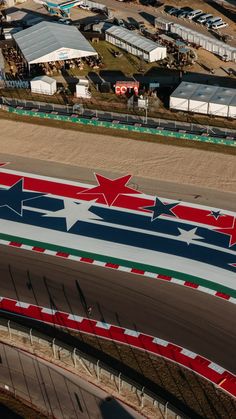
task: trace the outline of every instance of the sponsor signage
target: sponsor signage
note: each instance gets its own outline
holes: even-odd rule
[[[132,89],[135,95],[138,95],[139,89],[139,82],[135,81],[117,81],[115,85],[115,93],[118,95],[124,95]]]

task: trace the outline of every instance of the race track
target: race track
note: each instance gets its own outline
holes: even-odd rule
[[[146,202],[139,206],[137,190],[133,188],[131,194],[135,195],[135,206],[131,209],[124,205],[124,198],[114,205],[116,197],[107,202],[99,201],[99,196],[88,194],[88,200],[93,200],[93,206],[101,209],[92,212],[97,220],[87,218],[88,206],[80,216],[85,224],[89,221],[93,226],[95,231],[106,211],[125,215],[129,214],[128,223],[122,219],[123,235],[127,235],[127,228],[136,234],[138,229],[138,241],[142,234],[149,234],[149,240],[137,248],[129,243],[123,243],[117,235],[105,236],[108,243],[102,248],[100,239],[99,244],[90,239],[86,244],[86,234],[78,230],[78,237],[68,232],[76,222],[71,209],[66,228],[58,225],[51,213],[57,211],[60,219],[64,218],[63,207],[45,208],[48,225],[43,227],[31,217],[30,209],[38,216],[42,204],[31,206],[30,201],[43,199],[32,195],[28,201],[22,199],[23,208],[19,207],[15,199],[0,195],[0,228],[2,245],[0,254],[1,296],[36,305],[85,317],[89,306],[93,307],[92,315],[93,319],[144,333],[169,341],[205,357],[235,374],[236,368],[234,358],[236,343],[235,333],[236,327],[235,305],[207,293],[214,282],[216,292],[229,292],[231,302],[235,300],[236,283],[235,215],[232,211],[215,208],[205,208],[199,205],[187,204],[183,202],[158,198],[157,205],[167,205],[169,213],[155,213],[156,209],[143,211],[143,206],[155,208],[155,201],[145,194],[142,198]],[[76,200],[73,189],[79,185],[64,181],[53,196],[52,190],[45,189],[45,182],[49,180],[39,176],[41,184],[34,187],[37,176],[27,175],[3,166],[0,170],[0,178],[3,193],[13,190],[16,197],[23,193],[34,194],[48,194],[50,200],[60,200],[67,194],[66,199]],[[177,264],[175,258],[179,256],[167,250],[156,262],[157,250],[150,246],[150,237],[168,235],[165,239],[171,243],[173,233],[152,229],[152,235],[146,222],[151,216],[155,223],[155,216],[161,220],[164,229],[181,222],[181,226],[179,231],[182,235],[177,247],[183,249],[181,264]],[[157,275],[160,269],[162,274],[172,271],[183,284],[191,275],[192,281],[204,288],[206,292],[198,292],[195,288],[180,286],[176,283],[158,280]],[[94,258],[97,245],[96,257],[102,266],[77,262],[78,256]],[[148,267],[150,276],[131,274],[127,266],[140,269],[140,265]],[[114,259],[122,260],[123,266],[127,268],[122,270],[104,268],[104,262],[115,264]],[[172,207],[183,209],[188,216],[182,217],[180,211],[177,219],[173,218]],[[201,261],[196,255],[200,248],[204,255],[204,267],[209,269],[203,270]],[[65,250],[67,255],[65,259],[49,255],[60,251],[65,258]],[[140,217],[145,218],[145,233],[140,226]],[[29,222],[23,220],[21,210],[26,211]],[[26,178],[33,178],[34,186],[27,184]],[[198,245],[204,237],[207,246]],[[136,217],[135,226],[130,224],[132,217]],[[112,228],[104,223],[104,230]],[[206,262],[210,248],[211,258]],[[86,183],[87,190],[94,187]],[[55,234],[53,224],[59,229]],[[79,204],[84,197],[80,193]],[[46,240],[42,240],[47,229]],[[37,253],[23,249],[34,249]],[[43,248],[41,243],[50,245]],[[114,219],[110,219],[109,224],[114,223]],[[185,253],[195,248],[193,253]],[[194,261],[185,263],[186,259]],[[193,235],[186,234],[193,231]],[[94,250],[89,253],[94,245]]]

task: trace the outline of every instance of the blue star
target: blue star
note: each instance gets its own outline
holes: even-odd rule
[[[214,219],[218,220],[219,216],[220,217],[225,215],[221,214],[220,210],[216,211],[214,211],[212,210],[210,214],[207,215],[209,216],[213,216],[214,218]]]
[[[164,204],[160,199],[156,198],[154,206],[147,207],[143,207],[143,209],[147,209],[153,211],[152,218],[151,222],[152,221],[153,221],[159,217],[161,215],[170,215],[174,216],[176,215],[172,212],[172,208],[173,208],[179,204],[179,202],[178,202],[171,204]]]
[[[22,216],[22,206],[24,201],[30,200],[44,195],[46,194],[31,192],[24,192],[23,189],[23,179],[22,179],[18,181],[13,185],[6,190],[7,189],[4,189],[0,190],[0,207],[7,207],[11,210]]]

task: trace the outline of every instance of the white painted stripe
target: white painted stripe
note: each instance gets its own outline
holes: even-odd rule
[[[212,295],[216,294],[216,292],[218,291],[214,290],[201,286],[200,285],[197,289],[197,290],[202,291],[204,292]]]
[[[68,259],[76,261],[80,261],[81,260],[81,256],[71,255],[70,256],[69,254]]]
[[[186,281],[175,278],[171,278],[171,282],[177,284],[184,285],[184,282]]]
[[[48,308],[43,307],[41,311],[41,312],[46,314],[55,315],[57,312],[57,310],[55,310]]]
[[[80,323],[85,319],[83,317],[72,314],[69,314],[68,316],[68,320],[72,320]]]
[[[131,272],[131,270],[132,268],[127,267],[123,266],[119,266],[118,270],[121,271],[127,272]]]
[[[21,249],[26,250],[32,250],[32,246],[27,245],[23,244],[21,245]]]
[[[187,349],[183,348],[181,351],[182,354],[193,359],[195,359],[197,356],[197,354]]]
[[[45,251],[41,253],[43,253],[49,255],[56,256],[57,251],[53,251],[48,249],[45,249]]]
[[[153,343],[158,344],[162,346],[167,347],[169,343],[168,341],[155,337],[153,340]]]
[[[145,276],[152,278],[155,278],[156,279],[158,274],[156,273],[149,272],[145,272],[144,275]]]
[[[27,309],[30,305],[30,304],[23,302],[17,301],[16,306],[16,307],[25,308]]]
[[[93,263],[93,264],[97,266],[101,266],[104,267],[105,266],[107,262],[104,262],[95,260]]]
[[[208,365],[208,367],[217,372],[220,374],[223,374],[226,370],[220,366],[212,362]]]
[[[96,323],[96,327],[101,328],[108,330],[110,329],[111,325],[107,323],[103,322],[99,322],[101,321],[97,322]]]
[[[226,301],[229,301],[234,304],[236,304],[236,298],[232,297],[230,297],[229,300]]]
[[[0,239],[0,246],[1,244],[4,245],[9,245],[10,242],[5,240]]]
[[[129,329],[125,329],[124,334],[128,335],[129,336],[136,337],[138,338],[140,334],[141,333],[134,330]]]

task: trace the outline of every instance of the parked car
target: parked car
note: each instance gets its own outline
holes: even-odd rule
[[[196,21],[201,24],[203,24],[208,20],[214,17],[212,16],[214,15],[208,14],[204,14],[200,16],[199,16]]]
[[[58,20],[58,23],[67,25],[71,25],[72,23],[73,22],[69,19],[61,18]]]
[[[223,21],[218,21],[220,22],[213,23],[211,27],[211,29],[213,29],[217,30],[228,26],[228,23],[227,23]]]
[[[82,3],[80,5],[79,3],[79,8],[83,9],[84,10],[90,10],[90,7],[89,6]]]
[[[197,10],[193,10],[192,12],[188,13],[187,18],[191,20],[201,15],[203,12],[203,11],[199,9]]]
[[[178,8],[173,7],[173,9],[172,7],[169,11],[168,9],[168,14],[173,15],[174,15],[179,11],[181,10]]]
[[[214,17],[212,18],[207,20],[205,24],[207,28],[209,28],[213,25],[211,24],[214,24],[218,22],[222,22],[222,18],[220,17]]]

